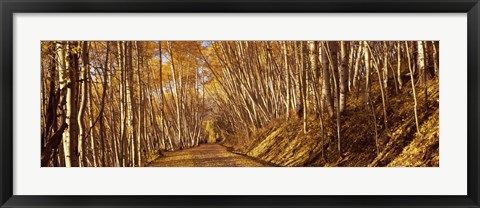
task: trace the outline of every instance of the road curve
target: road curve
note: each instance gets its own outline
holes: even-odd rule
[[[150,167],[262,167],[267,165],[259,161],[257,161],[249,157],[233,153],[229,151],[225,147],[218,144],[204,144],[197,147],[187,149],[178,151],[168,152],[163,152],[164,156],[158,158],[152,162],[147,165]]]

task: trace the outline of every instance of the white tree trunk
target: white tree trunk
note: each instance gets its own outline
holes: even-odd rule
[[[68,51],[68,46],[66,46],[66,49],[64,48],[65,42],[59,43],[56,44],[57,68],[59,73],[60,89],[63,91],[66,87],[66,102],[63,108],[66,115],[65,123],[70,127],[71,119],[70,121],[71,111],[71,90],[69,86],[71,82],[68,69],[69,65],[66,59]],[[70,139],[70,132],[68,128],[63,132],[62,139],[63,147],[65,163],[65,167],[71,167],[71,162]]]

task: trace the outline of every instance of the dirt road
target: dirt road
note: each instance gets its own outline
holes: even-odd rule
[[[152,167],[255,167],[268,166],[249,157],[237,154],[230,152],[223,146],[216,144],[204,144],[197,147],[192,148],[184,150],[169,152],[163,152],[164,156],[160,157],[148,165]]]

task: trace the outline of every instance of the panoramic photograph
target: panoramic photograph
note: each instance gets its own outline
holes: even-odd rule
[[[102,41],[41,41],[41,99],[41,147],[40,167],[439,167],[439,41],[432,40],[398,41],[328,41],[320,40],[278,41],[185,41],[145,40]]]

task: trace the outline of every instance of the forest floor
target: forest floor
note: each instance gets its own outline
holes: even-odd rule
[[[218,144],[204,144],[197,147],[192,148],[178,151],[168,152],[162,152],[163,156],[160,157],[148,164],[149,167],[257,167],[268,166],[268,164],[259,161],[252,158],[251,157],[233,153],[227,150],[227,148]]]

